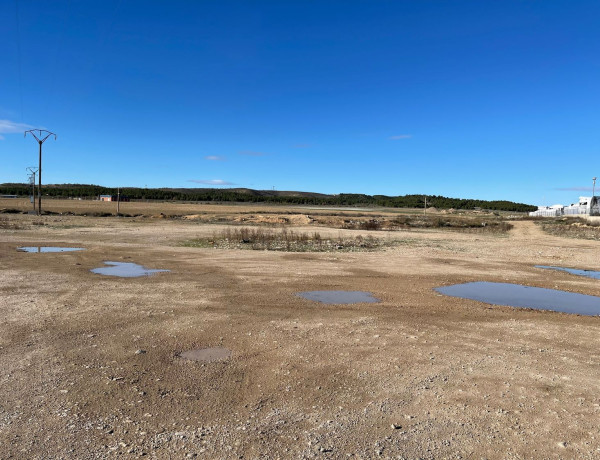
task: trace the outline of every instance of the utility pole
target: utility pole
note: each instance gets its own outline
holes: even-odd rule
[[[42,166],[42,145],[50,136],[54,136],[55,141],[57,137],[56,134],[46,130],[38,129],[34,129],[30,130],[24,132],[24,138],[29,133],[35,138],[39,145],[39,156],[38,179],[38,215],[42,216],[41,215],[42,211],[41,204],[41,188]]]
[[[31,201],[33,205],[33,208],[34,214],[36,209],[35,202],[35,178],[37,171],[38,173],[38,168],[32,167],[28,167],[26,168],[30,173],[31,197]]]
[[[119,215],[120,199],[120,187],[118,187],[117,200],[117,216]]]

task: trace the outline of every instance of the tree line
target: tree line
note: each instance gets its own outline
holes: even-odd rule
[[[458,209],[463,210],[479,208],[489,210],[523,212],[535,211],[537,206],[503,200],[491,201],[455,198],[432,195],[416,195],[392,196],[343,193],[338,195],[329,195],[293,192],[279,192],[244,189],[206,189],[202,188],[182,189],[152,188],[120,188],[120,194],[134,200],[221,202],[271,203],[313,205],[348,206],[378,206],[398,208],[424,208],[426,196],[427,207],[434,207],[440,209]],[[43,195],[58,198],[74,198],[93,199],[103,195],[117,195],[117,189],[95,185],[79,184],[62,184],[43,186]],[[29,184],[0,184],[0,195],[11,195],[28,196],[32,190]]]

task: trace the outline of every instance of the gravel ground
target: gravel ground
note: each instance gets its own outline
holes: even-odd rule
[[[44,459],[149,458],[265,459],[310,458],[590,458],[600,458],[600,385],[599,318],[496,306],[439,295],[433,287],[471,281],[511,282],[600,296],[599,281],[532,267],[538,264],[600,270],[600,242],[547,236],[533,222],[517,221],[509,234],[473,234],[439,230],[372,232],[319,228],[319,233],[352,237],[360,234],[404,241],[378,252],[302,253],[181,247],[182,241],[209,236],[223,227],[182,220],[9,215],[9,224],[0,233],[0,458]],[[363,290],[382,300],[378,304],[326,305],[299,298],[295,293],[312,290]],[[92,274],[89,269],[103,266],[103,261],[135,262],[148,268],[172,270],[141,278],[118,278]],[[210,362],[187,361],[178,355],[186,350],[219,346],[232,352],[228,359]],[[85,246],[82,252],[38,254],[16,252],[17,246]],[[309,224],[293,230],[315,231]]]

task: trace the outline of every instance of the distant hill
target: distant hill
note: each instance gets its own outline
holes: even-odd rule
[[[424,195],[415,195],[393,196],[344,193],[336,195],[332,195],[309,192],[264,190],[256,190],[244,188],[219,189],[209,188],[140,188],[126,187],[121,189],[121,194],[135,200],[163,200],[213,202],[258,202],[292,204],[340,206],[377,206],[401,208],[424,208]],[[503,211],[526,212],[537,210],[536,206],[508,201],[489,201],[473,199],[450,198],[442,196],[428,196],[426,205],[440,209],[473,209],[478,208]],[[118,189],[86,184],[51,184],[43,186],[43,195],[59,198],[92,198],[107,194],[116,194]],[[30,185],[21,183],[0,184],[0,194],[27,196],[30,192]]]
[[[328,198],[334,195],[323,194],[312,192],[286,191],[270,190],[257,190],[245,188],[212,189],[194,188],[162,188],[158,190],[170,191],[187,194],[198,193],[199,190],[224,191],[240,194],[247,194],[252,196],[267,197],[279,197],[284,196],[293,197]]]

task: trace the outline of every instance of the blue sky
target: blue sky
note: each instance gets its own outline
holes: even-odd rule
[[[591,192],[592,177],[600,174],[600,85],[600,1],[349,1],[157,1],[15,0],[0,4],[0,50],[3,63],[0,75],[0,182],[25,182],[27,166],[38,164],[36,141],[22,138],[24,129],[41,126],[59,135],[44,144],[43,183],[91,183],[109,186],[188,187],[234,186],[266,189],[398,195],[420,193],[479,199],[505,199],[536,204],[568,203]]]

